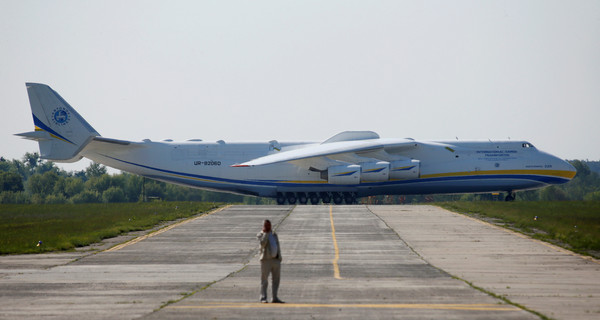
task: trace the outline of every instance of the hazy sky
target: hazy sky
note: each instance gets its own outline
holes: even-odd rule
[[[446,139],[523,139],[562,158],[600,160],[600,1],[199,1],[0,1],[0,147],[0,156],[20,159],[25,152],[38,151],[37,144],[11,135],[34,129],[24,82],[42,82],[56,89],[102,136],[134,140],[191,139],[238,141],[321,141],[344,130],[373,130],[385,138]],[[86,167],[84,163],[62,167],[71,170]]]

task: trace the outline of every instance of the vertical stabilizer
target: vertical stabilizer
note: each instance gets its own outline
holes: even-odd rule
[[[73,162],[81,159],[80,151],[90,142],[92,138],[100,134],[82,117],[57,93],[47,85],[34,83],[26,83],[35,127],[35,131],[31,132],[23,133],[16,135],[29,139],[38,141],[40,149],[40,154],[42,158],[55,161],[66,162]]]

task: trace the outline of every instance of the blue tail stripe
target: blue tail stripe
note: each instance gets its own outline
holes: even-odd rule
[[[34,115],[36,114],[31,114],[33,115],[34,125],[44,130],[57,137],[70,143],[75,145],[75,143],[74,143],[68,139],[58,133],[45,124]]]

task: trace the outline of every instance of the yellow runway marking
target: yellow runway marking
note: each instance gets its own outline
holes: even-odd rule
[[[344,279],[340,276],[339,265],[338,267],[339,255],[339,250],[335,234],[335,228],[333,220],[333,216],[332,212],[334,206],[330,205],[330,220],[332,232],[332,236],[334,247],[335,253],[335,257],[333,261],[332,262],[334,270],[334,278],[339,279]]]
[[[103,251],[106,252],[112,252],[117,251],[126,247],[160,234],[161,234],[174,228],[188,223],[204,217],[211,214],[219,212],[231,206],[227,204],[227,206],[220,208],[214,210],[207,213],[191,219],[185,220],[163,228],[149,234],[144,235],[123,243]]]
[[[375,309],[417,309],[440,310],[456,310],[479,311],[517,311],[521,310],[511,305],[489,304],[321,304],[301,303],[297,304],[291,303],[279,304],[267,303],[269,304],[255,303],[216,303],[211,305],[183,306],[168,306],[167,309],[237,309],[258,308],[352,308]]]

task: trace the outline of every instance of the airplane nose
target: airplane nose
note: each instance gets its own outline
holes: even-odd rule
[[[554,168],[560,172],[562,172],[560,175],[564,178],[569,179],[566,181],[573,179],[577,172],[576,168],[568,162],[559,158],[552,156],[555,158],[555,162]]]
[[[565,171],[567,171],[571,173],[571,180],[577,173],[577,171],[575,167],[568,162],[563,160],[562,160],[564,164],[565,167]]]
[[[547,157],[547,163],[551,169],[552,174],[556,179],[552,184],[560,184],[565,183],[573,179],[577,172],[576,168],[568,162],[554,155],[549,154],[545,153]]]

